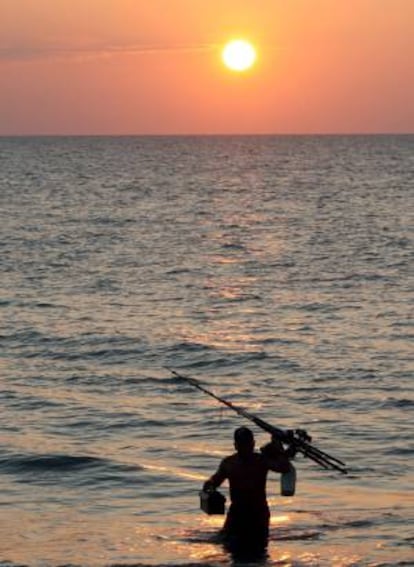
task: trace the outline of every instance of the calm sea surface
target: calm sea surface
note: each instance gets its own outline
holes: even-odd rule
[[[202,380],[207,387],[279,427],[307,428],[316,446],[347,462],[350,470],[348,477],[320,469],[313,461],[297,457],[298,484],[295,498],[280,498],[277,474],[269,477],[268,494],[273,514],[268,565],[295,566],[375,566],[414,565],[413,318],[414,136],[333,137],[0,138],[0,318],[0,401],[0,565],[56,566],[61,565],[230,565],[230,559],[213,538],[223,519],[204,515],[199,509],[198,490],[224,455],[232,452],[232,432],[246,420],[171,376],[165,365]],[[255,428],[258,446],[268,441],[267,434]]]

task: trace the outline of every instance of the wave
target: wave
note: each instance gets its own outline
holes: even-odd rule
[[[88,467],[102,466],[106,461],[95,457],[85,456],[59,455],[60,454],[50,455],[46,454],[44,455],[16,455],[9,457],[0,457],[0,471],[13,472],[25,472],[48,471],[55,470],[66,471]]]
[[[383,408],[399,408],[401,409],[410,408],[414,406],[414,400],[409,399],[405,398],[398,399],[396,398],[391,398],[386,400],[381,404],[382,409]]]
[[[55,454],[5,454],[0,457],[0,474],[12,475],[18,481],[24,481],[25,483],[55,485],[67,484],[74,485],[94,485],[107,482],[121,484],[134,483],[138,481],[136,474],[145,470],[143,466],[120,463],[107,459],[85,455]]]

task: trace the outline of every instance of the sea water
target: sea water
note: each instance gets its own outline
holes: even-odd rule
[[[0,303],[1,320],[0,565],[231,565],[231,559],[213,539],[224,518],[204,515],[199,509],[198,490],[223,457],[232,452],[232,431],[248,421],[174,377],[165,366],[201,380],[206,387],[280,428],[306,428],[315,446],[347,462],[349,475],[324,470],[307,458],[296,457],[297,485],[294,498],[280,497],[278,475],[269,475],[268,494],[272,515],[268,564],[292,566],[369,566],[414,565],[413,456],[413,274],[414,136],[327,136],[231,137],[146,137],[0,138],[1,264]],[[253,426],[258,447],[268,441],[268,435]]]

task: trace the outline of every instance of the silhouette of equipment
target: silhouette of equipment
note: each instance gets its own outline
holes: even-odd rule
[[[291,458],[298,452],[315,462],[325,469],[338,471],[343,474],[347,474],[346,464],[342,461],[317,448],[311,444],[312,439],[305,429],[283,430],[271,425],[257,416],[232,403],[217,395],[203,386],[197,379],[183,375],[170,368],[167,368],[174,376],[190,385],[207,394],[228,407],[243,417],[249,420],[271,435],[273,440],[287,446],[286,451]]]

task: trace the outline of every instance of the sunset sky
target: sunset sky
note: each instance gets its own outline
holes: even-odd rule
[[[29,134],[173,134],[236,133],[341,133],[414,132],[414,0],[0,0],[0,135]],[[257,50],[257,61],[249,71],[238,73],[224,67],[220,54],[225,43],[234,37],[250,40]]]

